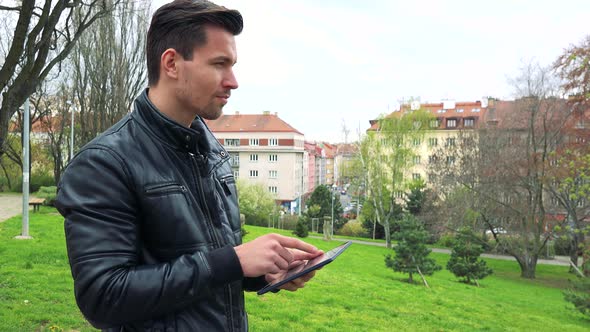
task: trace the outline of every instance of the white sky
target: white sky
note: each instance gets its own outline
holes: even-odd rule
[[[363,131],[369,127],[368,121],[388,112],[400,100],[419,96],[423,102],[436,102],[446,98],[461,101],[474,101],[486,96],[509,99],[513,92],[507,78],[515,76],[523,61],[534,59],[543,65],[549,65],[569,45],[579,43],[590,31],[590,0],[412,0],[217,0],[216,3],[240,11],[244,18],[244,32],[237,37],[238,59],[235,70],[240,85],[224,109],[225,114],[242,113],[278,112],[279,117],[303,133],[308,140],[344,141],[342,122],[351,130],[348,141],[356,140],[358,128]],[[154,0],[152,5],[154,10],[168,1]]]

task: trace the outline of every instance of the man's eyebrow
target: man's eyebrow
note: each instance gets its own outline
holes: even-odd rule
[[[225,62],[230,63],[233,65],[235,65],[237,62],[237,58],[235,61],[230,58],[230,57],[222,55],[223,56],[219,56],[212,58],[211,62],[221,61]]]

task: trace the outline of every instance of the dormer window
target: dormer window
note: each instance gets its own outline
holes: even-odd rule
[[[433,120],[431,120],[429,124],[430,127],[433,128],[438,128],[439,126],[439,121],[435,119]]]
[[[453,128],[457,126],[457,120],[455,119],[447,119],[447,122],[446,127],[449,128]]]
[[[469,119],[464,119],[464,126],[467,127],[473,127],[474,125],[474,119],[471,119],[467,118]]]

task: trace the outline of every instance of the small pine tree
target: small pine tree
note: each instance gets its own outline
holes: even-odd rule
[[[304,217],[300,217],[297,222],[295,230],[294,229],[293,234],[301,238],[304,238],[308,236],[309,230],[308,222],[308,218]]]
[[[400,231],[392,236],[399,243],[393,248],[396,256],[387,255],[385,258],[385,263],[388,268],[392,268],[396,272],[408,273],[409,277],[408,282],[413,283],[413,273],[419,273],[423,279],[424,283],[427,285],[424,275],[431,275],[443,267],[437,265],[434,259],[428,257],[431,251],[425,244],[429,236],[422,226],[421,222],[412,215],[406,214],[399,223]]]
[[[484,250],[481,244],[481,242],[471,230],[465,229],[461,229],[457,235],[454,242],[451,257],[447,264],[447,269],[453,273],[457,277],[464,278],[464,282],[470,284],[473,280],[478,287],[479,285],[478,281],[493,273],[492,269],[487,266],[485,261],[479,258],[481,254]]]

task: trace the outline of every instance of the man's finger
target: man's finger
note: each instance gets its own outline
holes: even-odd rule
[[[275,233],[277,241],[284,247],[302,250],[302,251],[307,252],[312,254],[316,254],[319,250],[314,246],[303,241],[297,239],[276,234]]]

